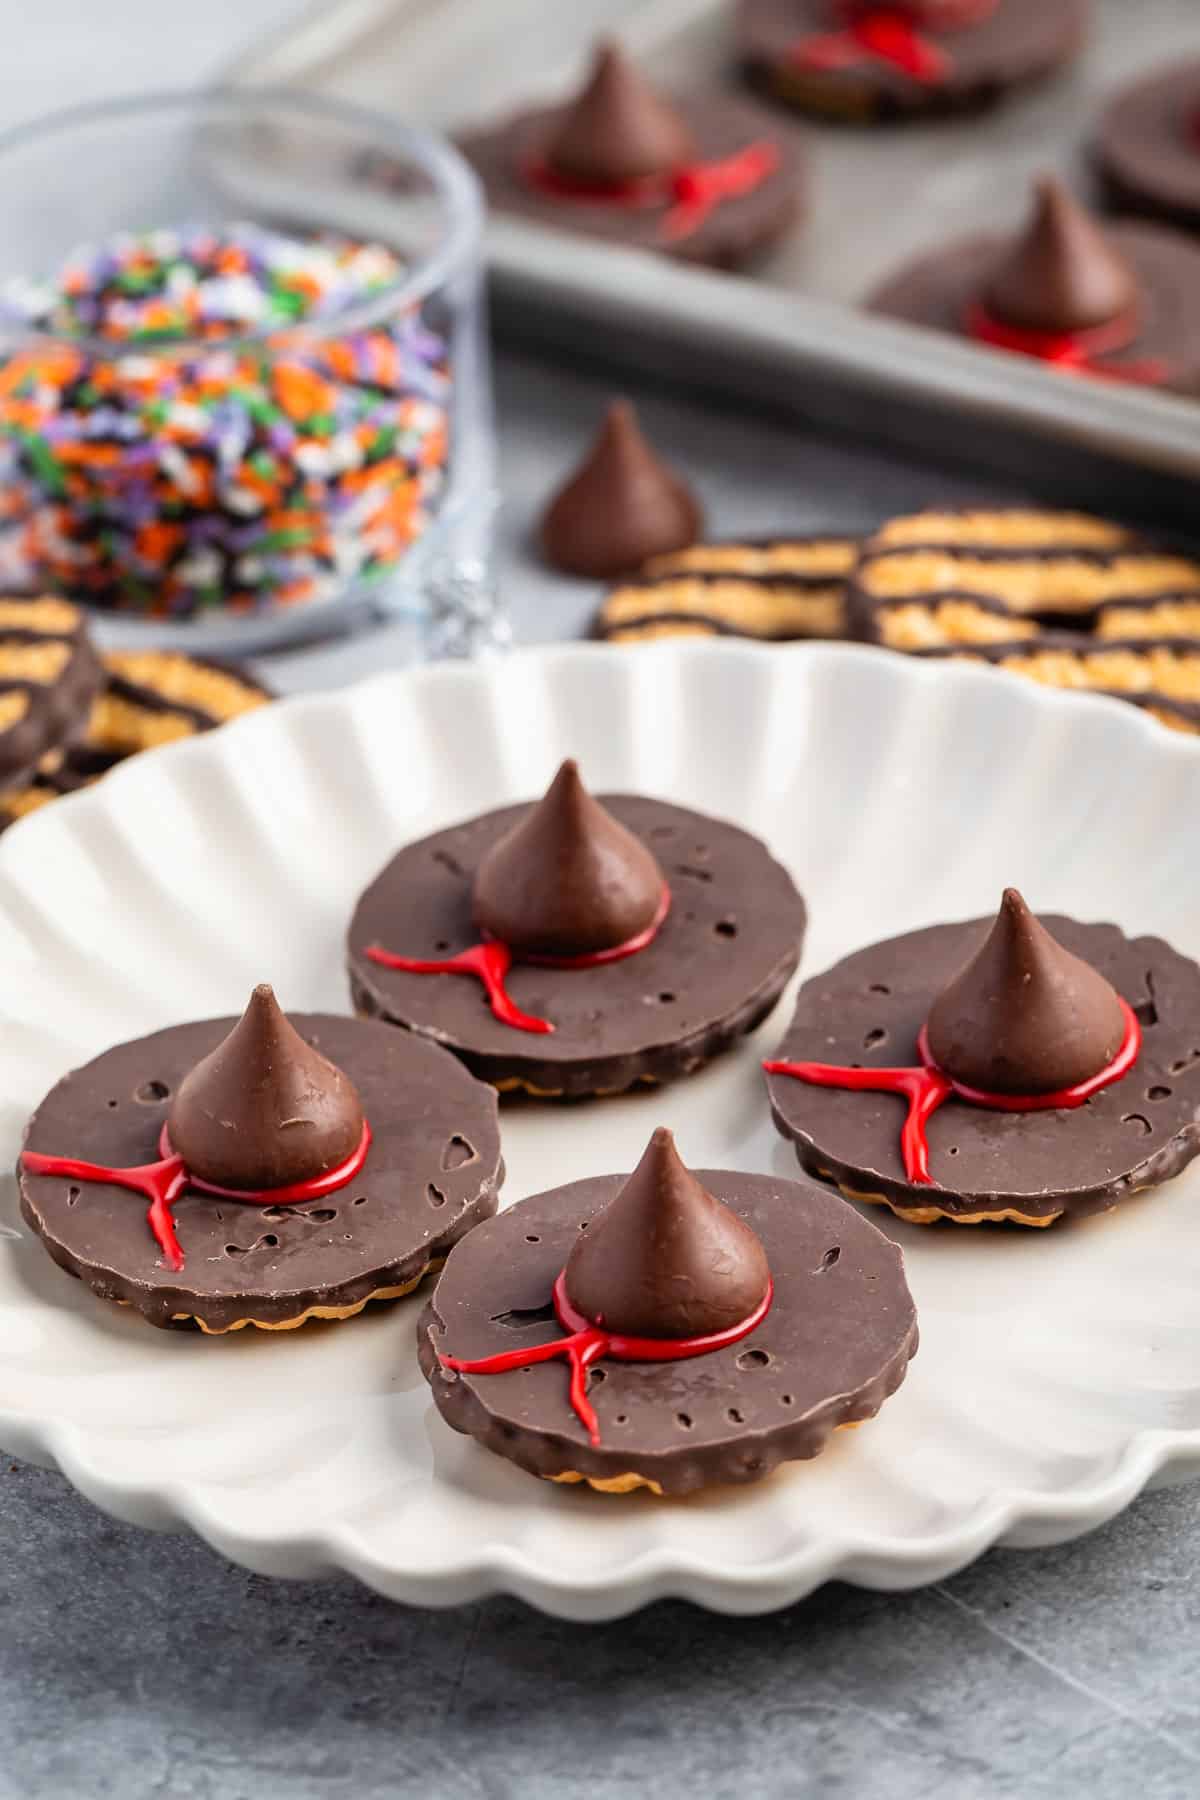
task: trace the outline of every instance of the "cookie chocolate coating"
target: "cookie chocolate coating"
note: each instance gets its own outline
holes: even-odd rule
[[[522,171],[542,156],[563,115],[564,107],[535,109],[459,138],[459,147],[481,177],[492,207],[553,229],[576,232],[612,243],[651,250],[705,266],[735,268],[775,245],[803,211],[807,188],[805,156],[797,134],[784,130],[755,103],[716,91],[670,96],[703,161],[719,161],[744,151],[750,144],[769,139],[779,151],[779,165],[748,193],[721,200],[693,230],[681,238],[664,239],[662,227],[670,202],[658,207],[632,207],[556,197],[531,186]]]
[[[761,1480],[781,1462],[819,1455],[835,1427],[872,1417],[901,1383],[917,1344],[916,1316],[899,1249],[844,1202],[810,1184],[739,1172],[696,1170],[697,1179],[750,1227],[765,1249],[776,1291],[768,1316],[746,1339],[690,1361],[634,1364],[602,1359],[588,1395],[598,1417],[600,1444],[594,1447],[569,1404],[566,1366],[559,1360],[500,1375],[455,1374],[441,1368],[439,1354],[471,1359],[563,1336],[548,1306],[551,1289],[585,1226],[613,1200],[628,1178],[616,1174],[582,1181],[522,1201],[474,1232],[454,1251],[418,1324],[418,1357],[440,1413],[449,1425],[537,1476],[612,1481],[633,1473],[670,1495],[688,1493],[713,1484]]]
[[[1200,1002],[1200,967],[1156,937],[1128,938],[1115,926],[1046,915],[1042,922],[1062,947],[1096,969],[1132,1007],[1143,1026],[1143,1051],[1130,1074],[1073,1111],[999,1113],[952,1098],[929,1121],[930,1169],[935,1187],[908,1182],[899,1145],[905,1105],[895,1095],[819,1088],[778,1073],[767,1078],[773,1118],[807,1172],[832,1181],[848,1194],[882,1201],[904,1215],[935,1211],[953,1218],[1012,1213],[1035,1224],[1108,1210],[1130,1195],[1174,1177],[1200,1150],[1200,1057],[1195,1050]],[[802,986],[792,1024],[776,1055],[783,1060],[872,1067],[917,1065],[917,1038],[936,998],[982,944],[995,921],[988,919],[928,928],[862,949]]]
[[[146,1204],[139,1195],[114,1186],[20,1173],[21,1212],[55,1261],[105,1299],[126,1302],[158,1327],[193,1318],[209,1331],[223,1332],[247,1322],[269,1328],[294,1324],[315,1308],[337,1313],[357,1311],[370,1297],[411,1287],[468,1229],[495,1212],[503,1173],[495,1096],[435,1045],[372,1024],[337,1016],[295,1014],[291,1020],[306,1042],[344,1071],[357,1089],[374,1136],[365,1166],[350,1185],[318,1200],[273,1208],[188,1192],[172,1208],[186,1267],[176,1275],[165,1269],[146,1221]],[[26,1128],[25,1148],[115,1167],[155,1161],[163,1121],[185,1075],[225,1037],[237,1021],[228,1018],[180,1025],[110,1050],[56,1084]]]
[[[1200,232],[1200,141],[1197,137],[1197,119],[1200,115],[1200,61],[1195,59],[1157,71],[1121,89],[1108,104],[1097,131],[1096,156],[1109,198],[1118,211],[1161,220]]]
[[[654,854],[672,891],[672,907],[654,940],[634,956],[600,966],[573,971],[516,963],[506,983],[517,1007],[554,1022],[554,1034],[536,1037],[501,1024],[488,1010],[477,982],[466,976],[412,974],[382,967],[364,956],[370,945],[417,957],[453,956],[478,940],[471,907],[475,872],[490,849],[528,809],[502,808],[409,845],[390,862],[360,898],[348,934],[348,969],[356,1010],[436,1040],[485,1080],[546,1095],[577,1097],[624,1091],[641,1080],[665,1081],[693,1072],[763,1021],[797,966],[806,920],[804,903],[787,873],[759,840],[735,826],[646,796],[602,795],[599,800]]]
[[[738,29],[742,56],[749,78],[774,98],[821,117],[851,123],[872,123],[982,110],[1012,90],[1051,75],[1075,58],[1083,46],[1091,13],[1089,0],[1003,0],[994,13],[976,24],[944,32],[923,28],[925,33],[951,59],[944,75],[934,82],[919,81],[891,63],[868,56],[837,69],[798,66],[793,53],[805,39],[839,30],[838,12],[829,0],[739,0]]]
[[[1096,358],[1098,368],[1119,372],[1123,365],[1159,359],[1168,366],[1162,389],[1188,394],[1200,393],[1200,318],[1193,299],[1200,286],[1200,249],[1181,235],[1150,224],[1118,223],[1106,227],[1105,235],[1113,250],[1131,267],[1137,280],[1139,329],[1136,340],[1122,351]],[[869,311],[966,338],[967,311],[986,289],[996,268],[1011,245],[1011,239],[990,235],[955,241],[916,259],[887,279],[868,299]]]

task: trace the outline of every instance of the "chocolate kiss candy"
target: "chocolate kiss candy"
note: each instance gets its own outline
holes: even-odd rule
[[[613,43],[602,43],[597,49],[588,83],[561,116],[544,152],[544,161],[555,171],[567,177],[599,185],[624,183],[643,177],[664,174],[695,159],[696,147],[688,126],[676,110],[658,96],[621,49]]]
[[[1116,992],[1094,968],[1065,950],[1029,910],[1019,892],[1006,889],[997,919],[982,949],[933,1004],[927,1023],[928,1047],[940,1069],[965,1085],[994,1094],[1033,1095],[1058,1092],[1093,1077],[1113,1061],[1125,1038],[1125,1018]]]
[[[552,500],[542,520],[541,539],[546,560],[564,572],[606,580],[638,568],[648,557],[685,548],[696,541],[702,525],[702,508],[688,487],[657,457],[641,432],[631,404],[618,400],[609,407],[597,439],[582,465]]]
[[[656,1338],[692,1338],[723,1332],[746,1320],[765,1299],[770,1277],[765,1253],[757,1236],[741,1219],[706,1190],[681,1162],[670,1130],[657,1129],[638,1166],[611,1203],[592,1220],[571,1251],[565,1269],[565,1290],[572,1305],[590,1321],[617,1335]]]
[[[992,275],[982,297],[989,311],[1004,323],[1023,330],[1051,334],[1067,334],[1101,326],[1129,311],[1138,298],[1138,282],[1134,271],[1109,243],[1099,226],[1058,180],[1048,176],[1037,184],[1033,216]]]
[[[263,983],[254,989],[243,1017],[223,1041],[191,1070],[179,1086],[168,1116],[169,1141],[192,1174],[215,1185],[249,1192],[282,1187],[313,1179],[346,1161],[362,1140],[364,1120],[359,1098],[349,1079],[301,1038],[279,1007],[271,987]]]
[[[652,853],[585,790],[575,761],[565,760],[545,796],[485,854],[476,871],[473,914],[480,928],[516,953],[553,956],[583,956],[624,945],[652,925],[662,902],[664,877]]]

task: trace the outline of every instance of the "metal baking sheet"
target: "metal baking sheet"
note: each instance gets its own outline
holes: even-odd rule
[[[897,263],[957,233],[1012,226],[1021,214],[1033,174],[1055,167],[1088,189],[1087,143],[1104,94],[1144,69],[1200,51],[1200,7],[1190,0],[1097,0],[1092,47],[1074,71],[979,118],[891,129],[806,128],[814,162],[813,207],[807,222],[751,275],[711,273],[498,215],[488,227],[488,254],[501,326],[543,346],[638,369],[891,443],[931,449],[963,464],[1036,481],[1044,491],[1085,498],[1098,483],[1131,514],[1194,527],[1195,481],[1200,474],[1200,412],[1192,401],[1063,376],[1025,360],[866,314],[856,304]],[[579,75],[597,32],[614,30],[667,86],[736,78],[727,0],[441,0],[339,0],[319,6],[243,60],[231,78],[248,84],[304,86],[452,133],[566,88]]]

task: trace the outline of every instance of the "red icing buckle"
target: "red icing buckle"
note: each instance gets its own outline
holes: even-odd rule
[[[840,30],[812,35],[795,46],[788,59],[799,67],[820,70],[836,70],[872,60],[885,63],[924,85],[935,85],[951,74],[954,62],[949,52],[925,34],[931,31],[951,31],[983,23],[995,10],[999,0],[945,0],[939,5],[921,5],[918,0],[893,0],[893,4],[864,5],[861,0],[842,0],[836,9],[846,23]]]
[[[170,1207],[186,1190],[254,1205],[287,1205],[322,1197],[349,1184],[363,1168],[373,1136],[365,1120],[360,1144],[343,1163],[309,1181],[267,1190],[232,1190],[208,1183],[192,1175],[179,1155],[172,1151],[165,1123],[160,1136],[160,1161],[121,1169],[24,1150],[21,1159],[23,1168],[34,1176],[56,1176],[123,1187],[142,1194],[151,1201],[147,1214],[148,1224],[169,1269],[178,1274],[185,1266]]]
[[[926,1029],[922,1026],[917,1045],[922,1064],[913,1068],[859,1069],[805,1062],[769,1061],[763,1063],[764,1072],[789,1076],[812,1085],[855,1091],[880,1091],[898,1094],[908,1100],[908,1112],[900,1139],[907,1181],[915,1185],[937,1185],[929,1173],[929,1153],[926,1129],[929,1120],[951,1095],[969,1104],[997,1111],[1028,1112],[1077,1109],[1096,1093],[1124,1078],[1136,1064],[1142,1045],[1142,1030],[1136,1015],[1126,1001],[1119,997],[1126,1027],[1122,1045],[1111,1062],[1097,1074],[1070,1088],[1036,1096],[997,1095],[960,1084],[936,1066],[929,1051]]]
[[[469,1360],[440,1355],[441,1366],[463,1374],[503,1374],[562,1356],[570,1363],[569,1401],[595,1446],[600,1443],[598,1419],[586,1396],[587,1367],[603,1356],[622,1361],[667,1361],[686,1360],[724,1348],[749,1335],[765,1319],[773,1301],[773,1284],[770,1280],[762,1302],[748,1318],[723,1332],[684,1339],[653,1339],[610,1334],[575,1310],[565,1292],[565,1268],[554,1281],[553,1298],[555,1313],[569,1336],[543,1345],[503,1352],[485,1358]]]
[[[619,182],[592,182],[562,174],[541,158],[526,163],[521,172],[526,184],[556,199],[637,210],[667,208],[657,230],[664,241],[675,241],[696,231],[723,200],[739,198],[754,191],[781,166],[778,144],[764,138],[723,159],[686,164],[663,175],[652,175]]]
[[[510,998],[504,982],[515,960],[534,966],[566,970],[581,970],[621,961],[647,948],[657,935],[670,911],[671,893],[665,884],[654,920],[643,931],[618,946],[573,957],[526,954],[517,959],[509,946],[490,939],[444,959],[417,959],[400,956],[373,945],[364,951],[366,957],[379,965],[410,974],[466,974],[477,978],[483,985],[494,1016],[504,1025],[536,1034],[554,1033],[555,1026],[549,1021],[521,1011]]]
[[[1101,364],[1095,359],[1122,351],[1137,339],[1140,323],[1135,309],[1097,327],[1069,333],[1044,333],[1011,326],[996,318],[978,300],[969,304],[964,321],[968,334],[981,343],[1033,357],[1074,372],[1125,383],[1159,387],[1169,378],[1169,370],[1163,359],[1151,359],[1114,366]]]

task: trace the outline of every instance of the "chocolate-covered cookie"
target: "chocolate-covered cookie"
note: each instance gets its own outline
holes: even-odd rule
[[[889,520],[865,545],[850,585],[848,603],[852,635],[906,653],[984,660],[1052,686],[1107,694],[1132,701],[1170,724],[1192,731],[1200,718],[1200,560],[1148,542],[1126,527],[1087,515],[1018,507],[973,511],[933,510]]]
[[[1200,61],[1194,59],[1142,76],[1112,97],[1100,120],[1095,153],[1110,203],[1119,211],[1159,219],[1192,231],[1200,231]]]
[[[595,634],[611,642],[634,642],[663,637],[733,635],[760,639],[837,638],[845,634],[845,584],[857,561],[859,540],[825,533],[819,536],[702,543],[674,553],[652,557],[635,576],[616,587],[603,600],[595,619]]]
[[[503,1175],[495,1095],[434,1044],[361,1021],[325,1015],[280,1016],[269,989],[259,989],[245,1017],[184,1024],[117,1047],[59,1081],[29,1122],[19,1171],[22,1213],[55,1261],[103,1298],[128,1304],[154,1325],[195,1324],[208,1334],[243,1328],[288,1329],[313,1318],[341,1319],[360,1312],[369,1300],[395,1298],[413,1289],[466,1231],[494,1212]]]
[[[102,670],[90,641],[81,609],[67,601],[48,597],[0,598],[0,788],[19,785],[40,766],[55,767],[61,751],[83,733],[93,699],[101,688]]]
[[[600,45],[588,79],[574,98],[552,108],[540,107],[464,137],[459,145],[481,176],[493,207],[539,223],[712,266],[735,267],[769,247],[787,230],[801,210],[804,194],[803,152],[794,135],[776,129],[760,109],[722,91],[660,96],[616,45]]]
[[[918,1344],[916,1316],[899,1249],[839,1199],[810,1185],[740,1172],[684,1169],[668,1132],[658,1131],[634,1175],[591,1178],[524,1200],[481,1227],[454,1250],[418,1325],[418,1356],[445,1422],[538,1477],[622,1494],[641,1487],[666,1495],[762,1479],[783,1461],[816,1457],[835,1428],[871,1418],[900,1384]]]
[[[131,755],[214,728],[266,703],[273,697],[265,685],[243,668],[161,650],[110,652],[102,656],[102,684],[90,708],[82,735],[21,783],[0,789],[0,831],[61,795],[87,785]]]
[[[388,864],[357,903],[348,938],[348,971],[357,1011],[425,1035],[455,1052],[473,1072],[500,1086],[550,1098],[620,1093],[640,1082],[660,1083],[693,1072],[755,1027],[771,1011],[798,961],[805,922],[805,907],[790,878],[759,840],[735,826],[659,800],[629,795],[601,796],[597,810],[619,829],[601,844],[587,841],[588,810],[562,805],[564,779],[574,788],[579,777],[569,764],[541,803],[497,810],[409,845]],[[522,951],[487,932],[502,919],[492,910],[496,847],[506,841],[507,918],[517,893],[529,911],[521,926]],[[622,943],[597,939],[591,883],[603,885],[606,912],[632,934]],[[662,875],[652,914],[645,857],[650,856]],[[520,881],[514,873],[514,854],[524,854]]]
[[[930,927],[862,949],[803,985],[790,1029],[767,1069],[772,1114],[806,1171],[836,1184],[849,1197],[882,1203],[912,1223],[1010,1221],[1033,1227],[1103,1211],[1174,1176],[1200,1152],[1200,1059],[1195,1049],[1200,967],[1156,937],[1129,938],[1115,926],[1049,916],[1031,929],[1018,895],[1008,895],[997,918]]]
[[[869,310],[1033,358],[1061,372],[1193,395],[1200,391],[1200,325],[1193,299],[1200,286],[1200,248],[1180,233],[1156,225],[1136,223],[1099,224],[1053,179],[1039,183],[1028,223],[1014,238],[984,233],[926,253],[897,272],[871,295]]]
[[[1010,92],[1052,75],[1070,63],[1082,49],[1090,17],[1088,0],[882,0],[739,0],[738,25],[741,53],[749,78],[774,98],[822,118],[859,125],[982,110]]]

